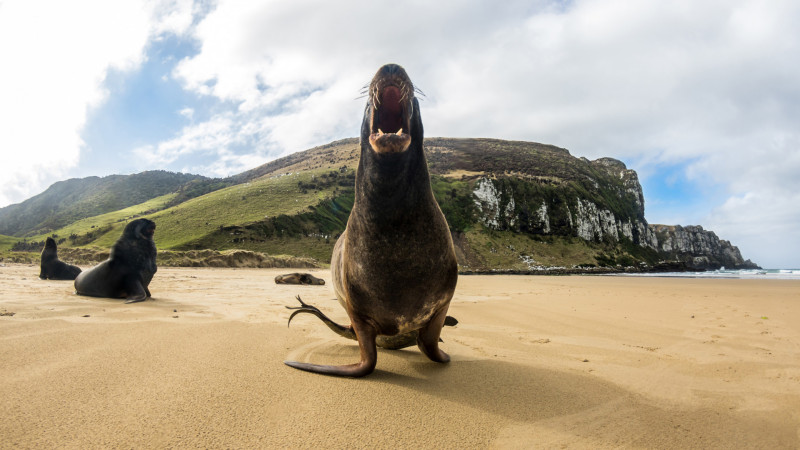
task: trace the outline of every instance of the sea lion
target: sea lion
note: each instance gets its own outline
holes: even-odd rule
[[[352,326],[343,326],[330,319],[317,308],[311,305],[307,304],[297,294],[296,298],[302,305],[298,307],[294,307],[286,306],[287,309],[295,310],[290,316],[287,326],[290,325],[291,321],[297,314],[304,313],[308,313],[316,316],[330,329],[341,336],[353,340],[357,340],[355,333]],[[407,333],[392,336],[378,335],[376,338],[376,343],[378,347],[393,350],[409,347],[416,344],[419,334],[419,330],[414,330]],[[451,316],[446,316],[444,326],[454,326],[458,324],[458,320]],[[443,342],[440,338],[438,342]]]
[[[156,248],[153,237],[156,226],[154,222],[147,219],[137,219],[127,224],[121,236],[111,248],[109,258],[96,266],[81,273],[75,280],[76,293],[80,295],[114,298],[126,298],[126,303],[140,302],[151,296],[148,286],[157,270],[156,263]]]
[[[293,273],[289,274],[279,275],[274,278],[276,284],[295,284],[318,285],[324,285],[325,281],[310,274],[306,273]]]
[[[59,260],[57,254],[57,246],[54,238],[48,237],[43,248],[41,255],[40,271],[39,278],[43,279],[58,280],[73,280],[81,273],[81,269],[76,266],[68,264]]]
[[[361,151],[355,184],[355,200],[345,230],[335,244],[331,264],[333,284],[339,302],[346,310],[360,348],[360,363],[335,366],[286,361],[289,366],[312,372],[341,376],[360,377],[373,372],[377,361],[376,336],[394,336],[418,331],[417,345],[428,358],[437,362],[449,362],[449,356],[438,347],[439,338],[457,282],[457,261],[448,225],[433,195],[423,147],[423,126],[414,87],[404,69],[398,65],[389,64],[380,68],[368,86],[368,97],[361,128]]]

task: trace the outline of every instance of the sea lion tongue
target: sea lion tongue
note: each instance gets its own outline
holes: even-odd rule
[[[411,141],[411,136],[403,131],[403,125],[405,117],[403,92],[396,86],[390,85],[383,88],[380,93],[380,100],[373,114],[372,130],[376,130],[369,137],[370,146],[376,153],[400,153],[408,149]]]

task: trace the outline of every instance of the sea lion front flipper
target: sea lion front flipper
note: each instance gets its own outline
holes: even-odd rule
[[[438,345],[440,338],[441,331],[446,319],[447,305],[441,309],[435,314],[427,325],[419,330],[419,335],[417,339],[417,343],[420,350],[431,360],[437,362],[445,363],[450,361],[449,355],[440,349]]]
[[[355,364],[338,366],[326,365],[322,365],[292,361],[285,361],[285,364],[291,367],[310,372],[336,376],[355,377],[361,377],[369,374],[373,372],[377,362],[377,348],[376,343],[377,331],[371,326],[364,322],[353,320],[353,327],[358,339],[360,351],[360,362]]]
[[[336,323],[330,319],[316,307],[303,302],[299,295],[295,298],[302,304],[298,307],[294,307],[286,306],[287,309],[295,310],[288,319],[287,327],[289,326],[294,316],[300,313],[307,313],[312,314],[319,318],[328,327],[337,334],[348,339],[357,340],[356,335],[352,327],[353,326],[346,327]]]
[[[125,303],[132,303],[144,301],[149,296],[146,290],[138,279],[131,279],[133,278],[126,280],[125,287],[125,291],[127,294]]]

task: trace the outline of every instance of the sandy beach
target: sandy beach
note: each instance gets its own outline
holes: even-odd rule
[[[154,299],[138,304],[75,296],[71,281],[38,280],[38,266],[5,265],[0,272],[0,448],[271,448],[489,448],[800,448],[800,280],[758,280],[591,276],[461,276],[449,313],[461,322],[444,330],[442,348],[452,356],[451,364],[430,363],[417,349],[379,350],[377,371],[364,379],[340,379],[301,372],[283,365],[285,359],[323,363],[354,363],[358,358],[357,343],[336,336],[312,315],[297,316],[288,329],[286,305],[295,305],[298,294],[340,322],[349,323],[330,286],[274,285],[274,276],[294,270],[160,268],[150,287]],[[330,281],[328,270],[311,270],[314,275]]]

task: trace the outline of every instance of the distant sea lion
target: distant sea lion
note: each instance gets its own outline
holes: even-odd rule
[[[457,262],[448,225],[432,193],[423,146],[423,126],[413,84],[402,67],[390,63],[380,68],[369,85],[368,98],[361,129],[361,154],[355,182],[355,201],[345,230],[335,244],[331,262],[333,283],[338,300],[346,310],[360,348],[360,362],[352,365],[334,366],[287,361],[286,365],[307,371],[332,375],[358,377],[372,373],[377,363],[376,336],[396,336],[418,331],[417,345],[428,358],[437,362],[449,362],[449,356],[438,347],[439,338],[457,282]]]
[[[40,271],[39,278],[43,279],[60,280],[73,280],[82,272],[79,267],[65,263],[59,260],[57,254],[57,246],[54,238],[47,237],[41,256]]]
[[[358,340],[352,326],[346,327],[336,323],[329,318],[317,308],[302,301],[299,295],[295,298],[302,304],[298,307],[294,307],[286,306],[287,309],[295,310],[291,315],[289,319],[289,324],[296,315],[302,313],[308,313],[316,316],[327,326],[333,331],[343,337],[353,340]],[[393,350],[409,347],[416,344],[419,334],[419,330],[414,330],[407,333],[392,336],[378,335],[376,338],[376,343],[378,347]],[[451,316],[446,316],[444,326],[454,326],[458,324],[458,320]]]
[[[153,237],[156,226],[154,222],[147,219],[137,219],[127,224],[121,236],[112,247],[109,258],[96,266],[81,273],[75,280],[75,287],[77,294],[97,297],[120,298],[127,298],[126,303],[140,302],[151,296],[148,286],[157,270],[156,263],[156,248]]]
[[[293,273],[289,274],[279,275],[275,277],[275,284],[295,284],[318,285],[324,285],[325,281],[310,274],[306,273]]]

